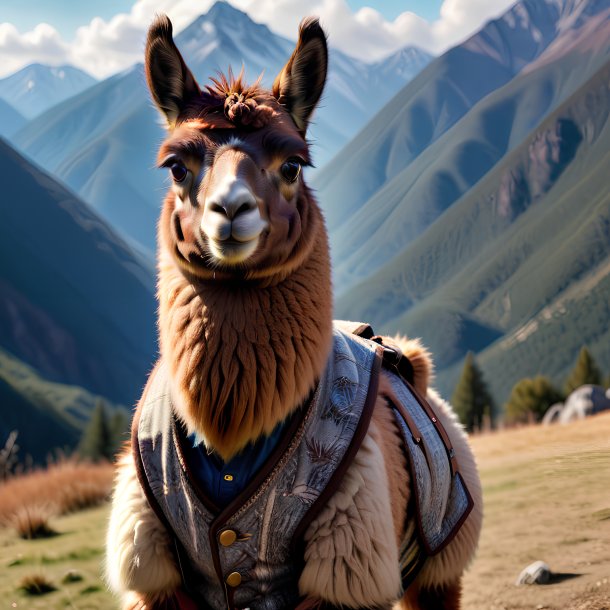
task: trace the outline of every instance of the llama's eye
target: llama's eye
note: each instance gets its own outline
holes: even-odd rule
[[[301,169],[301,162],[297,159],[293,158],[289,159],[283,163],[280,169],[281,174],[286,181],[290,183],[294,183],[297,179],[300,173]]]
[[[184,181],[187,176],[188,172],[187,168],[182,164],[177,162],[171,165],[170,169],[173,179],[176,183],[180,183]]]

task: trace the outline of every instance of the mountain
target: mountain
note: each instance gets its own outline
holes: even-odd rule
[[[25,117],[19,113],[16,109],[3,99],[0,99],[0,137],[9,137],[23,126],[26,122]]]
[[[154,168],[156,151],[164,133],[160,120],[149,99],[141,66],[137,66],[102,82],[35,119],[13,137],[13,142],[24,152],[75,190],[114,226],[149,249],[154,249],[156,221],[166,182],[166,174]],[[382,62],[366,64],[335,51],[331,52],[329,81],[320,111],[315,118],[310,137],[315,142],[314,161],[319,165],[343,145],[430,57],[417,49],[407,48]],[[245,63],[248,79],[254,80],[264,71],[264,81],[268,86],[289,57],[295,44],[271,32],[266,26],[255,23],[244,13],[223,2],[219,2],[176,36],[176,41],[191,68],[202,84],[218,70],[225,71],[230,64],[237,71]]]
[[[18,109],[26,118],[31,119],[68,98],[79,93],[96,82],[89,74],[69,65],[54,67],[38,64],[31,64],[11,75],[0,80],[0,97]]]
[[[407,167],[454,125],[478,102],[493,91],[508,83],[518,73],[538,58],[559,38],[566,37],[588,20],[601,21],[608,5],[607,0],[523,0],[498,19],[491,21],[470,38],[433,61],[400,91],[359,133],[344,149],[315,176],[314,185],[325,208],[327,223],[332,233],[374,197],[376,193]],[[441,191],[453,188],[453,184],[440,184]]]
[[[344,211],[346,218],[332,233],[337,293],[341,294],[358,282],[364,282],[385,265],[466,193],[511,150],[522,142],[534,127],[593,75],[610,57],[610,45],[600,42],[610,40],[610,20],[603,14],[578,29],[580,45],[573,44],[560,55],[551,50],[552,62],[544,53],[508,83],[490,93],[472,107],[465,115],[430,144],[402,170],[396,173],[367,201],[351,213]],[[367,127],[383,130],[385,119],[383,110]],[[320,192],[321,201],[335,212],[345,208],[327,199],[324,192]],[[351,168],[355,176],[359,176],[356,168]]]
[[[513,384],[522,377],[545,373],[559,383],[572,365],[580,346],[587,344],[605,371],[610,367],[610,333],[608,323],[610,296],[610,194],[606,186],[610,163],[610,59],[606,51],[606,62],[565,100],[555,107],[482,177],[436,218],[430,226],[364,281],[356,283],[337,299],[337,312],[343,318],[372,320],[382,329],[422,336],[435,354],[439,386],[449,394],[461,370],[461,360],[467,350],[473,350],[499,403],[506,400]],[[549,65],[545,61],[537,70],[523,75],[504,89],[509,98],[516,92],[527,106],[533,104],[526,91],[536,96],[535,82],[548,83]],[[452,140],[459,143],[464,134],[457,126]],[[510,133],[516,114],[503,124]],[[584,65],[577,61],[575,65],[580,81]],[[563,83],[568,91],[570,79],[563,73]],[[599,47],[593,55],[602,61]],[[477,107],[470,112],[477,118]]]
[[[49,381],[81,387],[110,401],[130,406],[134,404],[140,393],[156,353],[154,264],[136,253],[88,206],[47,174],[27,161],[5,142],[0,140],[0,175],[3,185],[3,196],[0,208],[0,346],[14,357],[35,369],[40,376]]]

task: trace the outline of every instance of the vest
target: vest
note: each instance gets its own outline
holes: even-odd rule
[[[414,489],[413,514],[400,552],[404,587],[408,586],[425,561],[426,556],[439,552],[453,537],[472,508],[472,500],[457,469],[448,438],[431,409],[399,375],[406,369],[396,350],[350,333],[357,329],[335,323],[332,352],[320,380],[310,399],[296,411],[286,426],[282,437],[263,467],[234,501],[221,511],[213,505],[202,490],[184,458],[187,437],[173,410],[169,376],[162,360],[153,373],[133,423],[132,443],[138,476],[150,504],[174,540],[176,560],[182,572],[184,588],[198,601],[200,607],[215,610],[246,608],[253,610],[289,610],[299,604],[298,580],[303,565],[304,532],[338,486],[365,437],[377,396],[379,374],[383,362],[390,371],[393,395],[390,405],[403,435]]]

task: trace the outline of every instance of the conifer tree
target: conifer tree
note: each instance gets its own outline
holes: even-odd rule
[[[129,420],[126,412],[121,409],[114,410],[115,411],[110,419],[110,428],[111,434],[113,455],[115,455],[129,438]]]
[[[512,390],[508,401],[505,405],[505,413],[509,422],[527,422],[532,418],[536,421],[540,421],[550,406],[563,400],[562,394],[553,385],[549,379],[543,376],[538,376],[534,378],[525,378],[516,383]]]
[[[111,460],[114,455],[112,433],[109,422],[104,401],[101,398],[97,400],[88,425],[84,432],[78,448],[78,453],[83,457],[96,461],[104,459]]]
[[[493,425],[494,413],[494,404],[482,374],[475,361],[473,355],[470,351],[465,358],[463,370],[452,397],[452,404],[460,420],[469,432],[482,429],[484,416],[489,415]]]
[[[601,385],[602,381],[601,373],[589,351],[586,346],[582,346],[575,365],[568,377],[565,384],[565,392],[566,396],[579,387],[586,384]]]

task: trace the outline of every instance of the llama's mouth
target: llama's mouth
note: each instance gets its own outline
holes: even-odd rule
[[[240,241],[233,239],[219,240],[208,238],[208,251],[217,262],[227,265],[236,265],[244,262],[253,255],[258,245],[259,238],[258,236],[250,240],[244,241]]]

